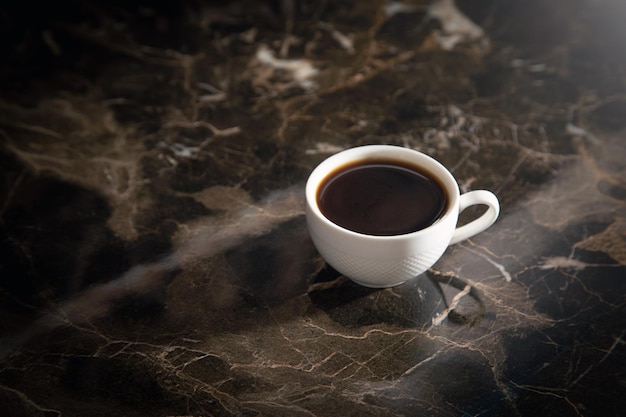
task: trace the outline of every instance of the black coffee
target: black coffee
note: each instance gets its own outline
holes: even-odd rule
[[[364,234],[386,236],[410,233],[427,227],[435,222],[447,209],[447,198],[442,186],[429,175],[410,165],[396,162],[367,160],[343,166],[329,174],[317,191],[317,199],[320,210],[331,221],[344,228]]]

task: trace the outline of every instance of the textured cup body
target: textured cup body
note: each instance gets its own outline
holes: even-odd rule
[[[452,216],[426,230],[405,235],[390,238],[386,236],[370,236],[356,235],[337,230],[326,228],[324,224],[320,224],[319,219],[307,210],[307,217],[311,237],[316,248],[328,264],[347,277],[362,285],[370,287],[388,287],[398,285],[422,273],[432,266],[441,256],[448,246],[456,220],[456,216]]]

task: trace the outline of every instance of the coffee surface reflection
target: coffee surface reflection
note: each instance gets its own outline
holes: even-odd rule
[[[427,227],[434,223],[447,209],[447,198],[443,188],[431,175],[409,164],[402,164],[397,161],[367,160],[344,165],[329,174],[320,185],[317,195],[318,205],[323,215],[334,223],[346,229],[367,235],[390,236],[411,233]]]

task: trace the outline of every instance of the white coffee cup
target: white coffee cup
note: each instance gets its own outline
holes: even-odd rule
[[[318,165],[309,176],[305,189],[306,205],[306,220],[313,243],[326,262],[345,276],[364,286],[378,288],[398,285],[426,271],[440,258],[448,246],[471,237],[483,231],[493,224],[499,215],[499,202],[494,194],[485,190],[470,191],[461,195],[455,178],[444,166],[430,156],[412,149],[388,145],[367,145],[344,150],[328,158]],[[447,208],[433,224],[418,231],[390,236],[369,235],[346,229],[332,222],[321,213],[317,198],[319,187],[328,176],[347,165],[381,159],[415,167],[419,170],[428,173],[440,183],[447,197]],[[472,205],[487,205],[487,211],[467,224],[457,227],[459,213]]]

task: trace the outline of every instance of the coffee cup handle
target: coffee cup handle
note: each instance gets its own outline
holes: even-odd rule
[[[464,225],[456,228],[453,233],[450,244],[454,244],[471,237],[483,231],[492,225],[498,217],[500,209],[499,202],[496,196],[489,191],[483,190],[474,190],[460,195],[459,204],[459,213],[471,206],[476,205],[486,205],[488,208],[486,212],[479,217]]]

